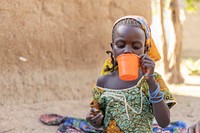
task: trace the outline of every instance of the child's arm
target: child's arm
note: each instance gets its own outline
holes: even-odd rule
[[[140,63],[143,70],[143,73],[147,82],[149,86],[149,91],[150,95],[158,89],[157,93],[153,93],[155,94],[152,101],[149,101],[152,103],[153,107],[153,113],[159,125],[159,126],[164,127],[168,126],[170,122],[170,113],[169,109],[167,105],[163,100],[164,96],[164,94],[160,92],[159,84],[157,84],[153,76],[154,73],[155,63],[147,54],[144,54],[140,56]],[[151,100],[151,95],[150,98]]]
[[[163,128],[169,125],[170,121],[170,113],[169,108],[166,103],[163,100],[157,103],[152,103],[153,107],[153,113],[155,117],[157,122],[158,122],[159,126],[161,126]],[[152,77],[148,77],[150,78],[146,80],[149,85],[149,87],[150,93],[154,92],[157,87],[155,79]],[[160,92],[157,96],[161,96]]]
[[[98,100],[99,98],[101,93],[96,86],[96,85],[95,85],[92,91],[93,96],[93,100],[90,105],[91,109],[89,113],[86,116],[86,120],[90,122],[91,125],[97,128],[101,127],[102,125],[102,123],[104,116],[100,110],[101,107],[99,103],[98,104]],[[101,78],[105,76],[102,76],[98,78],[97,85],[97,86],[102,87],[103,87],[103,78]]]

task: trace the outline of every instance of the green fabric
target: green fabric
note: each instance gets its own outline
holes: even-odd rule
[[[93,99],[98,101],[101,107],[102,112],[104,112],[104,118],[103,125],[105,129],[108,126],[111,119],[114,119],[117,123],[121,130],[128,133],[131,132],[135,132],[142,133],[140,132],[150,133],[152,132],[152,128],[153,118],[154,118],[153,113],[152,106],[148,99],[149,99],[148,92],[149,87],[148,86],[145,79],[142,78],[138,83],[136,86],[129,88],[121,90],[106,89],[95,86],[94,87],[92,91],[93,95]],[[118,96],[113,98],[112,96],[102,96],[108,93],[114,93],[114,95],[119,94],[125,96],[126,98],[127,103],[138,113],[141,105],[141,102],[140,89],[142,89],[142,99],[143,103],[142,108],[142,112],[139,114],[134,113],[128,106],[128,112],[130,119],[129,121],[128,118],[126,111],[124,102],[120,101],[118,98],[124,99],[123,98],[122,96]],[[160,91],[163,91],[165,94],[164,99],[167,103],[170,109],[175,103],[175,100],[168,89],[164,89]],[[159,81],[161,77],[158,73],[155,73],[154,79]]]

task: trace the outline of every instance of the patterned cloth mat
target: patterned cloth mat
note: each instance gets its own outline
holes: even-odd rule
[[[45,115],[41,115],[41,116],[39,119],[43,124],[51,126],[53,125],[55,126],[59,126],[57,133],[99,133],[103,132],[103,128],[96,128],[90,125],[90,123],[84,119],[71,117],[58,115],[59,114],[43,114]],[[172,122],[168,127],[164,128],[159,127],[157,124],[154,124],[153,127],[153,132],[156,133],[187,133],[187,126],[185,122],[179,121],[175,121],[177,122]]]

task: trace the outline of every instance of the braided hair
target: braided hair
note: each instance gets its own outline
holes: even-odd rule
[[[122,25],[126,25],[134,27],[137,27],[142,29],[142,27],[140,23],[134,19],[132,18],[127,18],[123,19],[119,21],[116,23],[115,24],[112,29],[112,43],[114,43],[114,40],[116,37],[117,36],[116,31],[117,28]],[[113,72],[117,66],[117,62],[115,61],[114,56],[112,51],[106,51],[107,54],[110,54],[111,59],[112,67],[109,67],[108,64],[104,70],[106,72]]]

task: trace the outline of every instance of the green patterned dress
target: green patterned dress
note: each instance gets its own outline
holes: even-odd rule
[[[93,102],[91,103],[91,107],[95,107],[101,111],[104,115],[103,126],[104,128],[107,133],[111,132],[118,132],[133,133],[131,132],[138,133],[152,133],[153,119],[154,118],[152,105],[149,101],[148,92],[149,87],[145,79],[142,78],[135,86],[121,90],[115,90],[106,88],[102,88],[95,85],[92,91],[93,97]],[[165,93],[164,100],[170,108],[176,103],[175,100],[172,96],[166,85],[162,79],[162,77],[157,73],[156,72],[154,77],[156,81],[157,82],[158,82],[160,86],[160,90],[164,92]],[[117,124],[112,124],[113,122]]]

